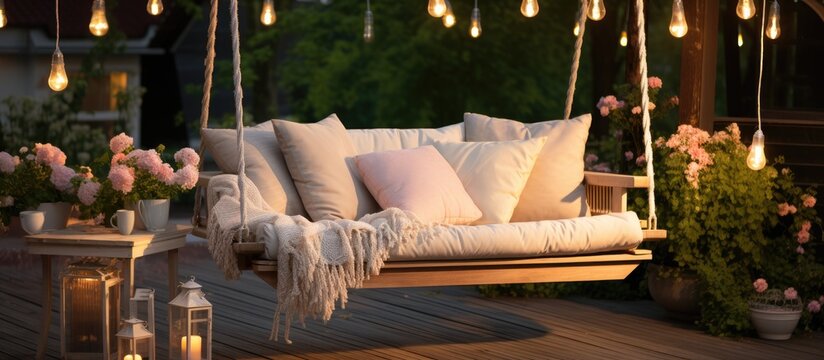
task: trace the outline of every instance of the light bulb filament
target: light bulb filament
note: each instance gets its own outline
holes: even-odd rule
[[[109,27],[106,16],[105,3],[103,0],[95,0],[92,7],[92,16],[89,25],[89,29],[92,34],[99,37],[106,35],[109,29]]]
[[[364,32],[363,36],[365,42],[369,43],[374,40],[374,34],[373,15],[371,10],[367,10],[365,14],[364,23]]]
[[[429,0],[427,9],[429,14],[434,17],[438,18],[442,17],[445,13],[447,8],[444,0]]]
[[[162,0],[149,0],[148,4],[147,5],[147,12],[152,15],[156,16],[162,13],[164,9],[163,5]]]
[[[753,17],[756,11],[754,2],[751,0],[739,0],[736,7],[736,13],[738,17],[745,20]]]
[[[760,170],[764,168],[766,164],[766,156],[764,150],[764,141],[765,139],[762,130],[758,130],[753,134],[753,139],[746,161],[748,167],[753,170]]]
[[[685,17],[683,5],[682,0],[673,0],[672,13],[671,21],[669,26],[669,30],[672,36],[679,38],[683,37],[688,31],[688,26]]]
[[[472,12],[471,19],[470,35],[474,38],[478,38],[482,32],[480,15],[480,11],[478,8],[474,8]]]
[[[273,2],[273,0],[265,0],[262,7],[260,18],[261,23],[266,26],[270,26],[274,24],[277,18],[276,13]]]
[[[766,36],[772,39],[777,39],[780,35],[781,32],[779,22],[780,14],[780,10],[779,6],[778,1],[774,1],[770,7],[768,19],[768,25],[765,31]]]
[[[574,36],[578,36],[580,31],[580,25],[577,21],[573,29],[573,34]]]
[[[590,19],[594,21],[598,21],[604,18],[606,11],[605,6],[603,0],[590,0],[589,3],[587,15]]]
[[[53,54],[50,72],[48,80],[48,85],[52,90],[57,92],[65,90],[68,84],[68,78],[65,69],[64,58],[62,52],[57,48]]]
[[[619,42],[620,46],[625,47],[628,45],[628,36],[626,31],[622,31],[620,37]]]
[[[531,18],[537,15],[539,11],[539,7],[538,0],[523,0],[521,5],[520,10],[523,16]]]

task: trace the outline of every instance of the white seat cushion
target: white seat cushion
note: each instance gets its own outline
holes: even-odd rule
[[[490,258],[520,258],[571,255],[626,250],[637,247],[644,240],[637,215],[633,212],[624,212],[588,217],[559,220],[550,220],[504,224],[474,225],[469,226],[459,225],[443,226],[444,231],[435,236],[432,240],[406,244],[390,252],[390,261],[479,259]],[[272,224],[262,224],[257,230],[258,240],[266,243],[266,258],[277,260],[278,240]]]

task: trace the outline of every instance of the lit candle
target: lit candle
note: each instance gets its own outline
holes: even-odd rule
[[[202,338],[196,335],[192,335],[189,337],[185,336],[181,338],[181,348],[182,350],[181,355],[181,359],[190,360],[201,360],[201,346]],[[187,353],[187,338],[190,338],[191,345],[191,349]]]
[[[137,353],[134,357],[131,355],[126,355],[123,360],[142,360],[142,356],[138,354]]]

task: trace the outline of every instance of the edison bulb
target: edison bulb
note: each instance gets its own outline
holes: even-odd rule
[[[671,21],[669,25],[669,30],[672,36],[679,38],[683,37],[688,31],[688,26],[687,22],[685,18],[684,10],[682,0],[673,0]]]
[[[756,8],[753,0],[739,0],[736,7],[736,13],[738,17],[745,20],[753,17],[756,12]]]
[[[365,42],[368,43],[372,42],[374,40],[374,36],[373,15],[371,10],[367,10],[365,14],[364,21],[364,30],[363,37]]]
[[[52,90],[57,92],[65,90],[68,84],[68,78],[65,69],[64,58],[62,52],[57,48],[53,54],[50,72],[48,80],[48,85]]]
[[[619,41],[620,46],[625,47],[627,46],[628,42],[628,36],[626,31],[622,31],[620,36]]]
[[[149,0],[147,4],[147,12],[152,15],[156,16],[162,13],[164,9],[163,5],[162,0]]]
[[[750,146],[750,150],[746,160],[748,167],[753,170],[760,170],[765,167],[766,163],[766,158],[764,150],[764,141],[765,139],[762,130],[758,130],[754,133],[753,138],[752,145]]]
[[[481,35],[482,31],[480,14],[480,10],[477,8],[472,9],[471,21],[470,34],[473,38],[477,38]]]
[[[780,19],[780,9],[778,1],[774,1],[771,5],[769,10],[769,14],[767,20],[767,27],[765,31],[766,36],[772,39],[777,39],[781,33],[779,21]]]
[[[739,31],[737,38],[737,43],[738,47],[743,47],[744,43],[743,35]]]
[[[2,0],[0,0],[0,28],[2,28],[6,26],[7,22],[7,18],[4,3]]]
[[[265,0],[262,7],[260,18],[261,23],[266,26],[270,26],[275,23],[277,18],[273,2],[273,0]]]
[[[573,35],[577,37],[579,35],[580,29],[580,24],[577,22],[576,22],[573,29]]]
[[[538,0],[522,0],[520,10],[523,16],[530,18],[536,16],[539,11],[539,7]]]
[[[95,0],[92,7],[92,16],[89,25],[89,29],[92,34],[99,37],[106,35],[108,31],[109,27],[106,16],[105,3],[103,0]]]
[[[434,17],[440,18],[444,15],[446,11],[446,7],[445,0],[429,0],[427,9],[429,14]]]
[[[446,28],[450,28],[454,26],[456,22],[456,19],[453,12],[451,4],[449,0],[446,0],[446,11],[443,16],[442,19],[443,24]]]
[[[587,15],[590,19],[594,21],[598,21],[604,18],[606,13],[605,5],[603,0],[590,0],[587,11]]]

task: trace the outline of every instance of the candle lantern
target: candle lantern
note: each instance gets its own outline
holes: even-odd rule
[[[146,327],[146,322],[133,318],[126,319],[121,329],[116,335],[118,339],[118,360],[155,360],[155,348],[149,346],[154,336]]]
[[[195,282],[193,275],[187,282],[180,285],[181,291],[169,304],[169,342],[169,359],[194,360],[211,359],[211,345],[212,305],[207,301],[200,285]]]
[[[117,346],[115,334],[120,320],[120,273],[114,262],[106,264],[95,261],[83,260],[71,264],[61,273],[61,297],[60,320],[61,355],[63,359],[90,358],[110,359],[115,355]]]
[[[150,352],[149,348],[153,352],[156,347],[156,338],[153,334],[156,334],[155,326],[154,289],[139,288],[135,290],[135,295],[130,300],[130,317],[138,319],[145,319],[147,328],[153,335],[148,342],[142,342],[138,344],[137,352],[141,354],[147,354]],[[147,356],[143,355],[143,359],[145,360]]]

